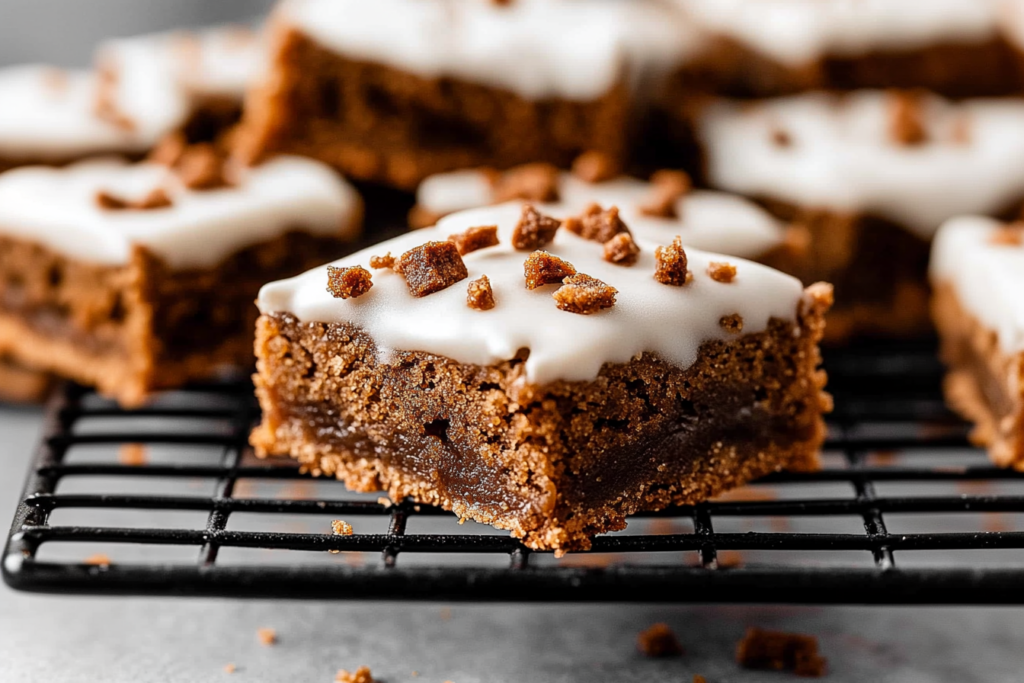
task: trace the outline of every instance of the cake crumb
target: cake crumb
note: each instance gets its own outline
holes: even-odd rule
[[[385,256],[371,256],[369,264],[372,269],[385,269],[389,268],[393,269],[395,264],[395,259],[389,251]]]
[[[130,206],[128,202],[104,190],[96,191],[94,198],[95,203],[102,209],[107,210],[121,210],[126,209]]]
[[[260,643],[265,646],[272,646],[277,644],[278,640],[276,631],[272,628],[268,628],[264,627],[257,630],[257,637]]]
[[[901,91],[891,92],[890,129],[890,135],[897,144],[905,146],[913,146],[922,144],[927,141],[927,133],[922,114],[922,104],[920,96],[916,93]]]
[[[392,507],[394,503],[390,498],[383,496],[377,498],[377,503],[386,509]]]
[[[822,677],[825,672],[827,660],[818,654],[818,640],[813,636],[764,630],[751,626],[737,646],[736,655],[737,662],[742,668],[761,670],[788,670],[799,676],[814,677]]]
[[[988,243],[999,246],[1019,246],[1024,245],[1024,225],[1007,225],[1001,227],[990,235]]]
[[[468,272],[455,244],[451,242],[431,241],[405,252],[399,259],[396,270],[404,277],[411,293],[416,297],[422,297],[442,290],[468,277]]]
[[[788,132],[782,129],[777,128],[772,131],[772,141],[775,146],[784,148],[792,146],[792,137]]]
[[[735,266],[726,262],[710,262],[707,271],[709,276],[714,280],[721,283],[732,283],[737,275],[737,270]]]
[[[460,255],[464,255],[485,248],[498,245],[499,241],[497,233],[497,225],[483,226],[471,227],[462,233],[450,235],[447,239],[454,243],[458,249]]]
[[[566,261],[545,251],[534,251],[524,262],[524,272],[527,289],[532,290],[548,284],[561,283],[566,277],[575,275],[577,271],[573,265]]]
[[[223,172],[223,161],[211,144],[201,143],[189,147],[183,150],[175,165],[175,170],[180,180],[185,187],[195,190],[210,190],[219,188],[228,184]]]
[[[523,205],[521,216],[513,232],[512,243],[515,249],[525,251],[532,251],[540,248],[551,242],[562,222],[540,213],[531,204]]]
[[[148,210],[170,207],[173,203],[163,188],[155,188],[141,199],[136,201],[129,201],[104,190],[98,191],[95,195],[95,202],[102,210]]]
[[[656,268],[654,276],[657,281],[663,284],[674,286],[682,286],[691,281],[692,275],[689,271],[687,257],[681,242],[681,236],[676,236],[670,246],[660,246],[655,249]]]
[[[693,683],[707,683],[705,677],[699,674],[694,674],[693,681]]]
[[[366,666],[361,666],[356,671],[352,672],[343,669],[338,671],[335,678],[335,683],[377,683],[373,677],[370,668]]]
[[[596,203],[590,203],[579,216],[566,218],[564,222],[564,228],[586,239],[604,243],[621,233],[629,233],[629,229],[619,216],[619,210],[617,206],[612,206],[606,210]]]
[[[740,314],[736,313],[721,317],[719,322],[720,326],[728,332],[736,334],[742,332],[744,321]]]
[[[615,264],[625,266],[631,266],[635,264],[640,253],[640,249],[633,239],[630,233],[624,232],[616,235],[604,243],[604,259]]]
[[[690,191],[692,184],[689,175],[682,171],[670,170],[661,170],[654,173],[650,180],[652,187],[648,199],[640,205],[639,209],[642,214],[656,217],[671,218],[678,218],[676,203]]]
[[[669,626],[664,623],[656,623],[649,628],[639,633],[637,637],[637,648],[645,657],[659,658],[679,656],[683,653],[683,649],[676,636]]]
[[[616,289],[597,279],[582,273],[578,273],[563,279],[563,286],[554,292],[553,296],[559,309],[572,313],[587,315],[612,307],[615,303]]]
[[[145,445],[140,443],[127,443],[121,445],[118,450],[118,460],[120,464],[128,466],[144,466],[147,462],[147,449]]]
[[[151,210],[165,208],[172,206],[172,201],[164,188],[157,187],[152,190],[141,200],[132,207],[142,210]]]
[[[229,663],[224,666],[224,672],[228,674],[234,674],[237,670],[236,664]]]
[[[619,174],[619,168],[613,159],[605,153],[595,150],[591,150],[580,154],[574,161],[572,165],[572,171],[574,175],[585,182],[593,184],[611,180]]]
[[[335,298],[345,299],[356,298],[365,294],[373,287],[372,276],[370,272],[360,266],[344,267],[346,268],[328,266],[327,271],[328,282],[327,291]]]
[[[559,200],[558,184],[559,180],[559,170],[551,164],[541,162],[525,164],[511,169],[502,174],[493,174],[492,189],[493,202],[497,204],[516,199],[537,202],[555,202]]]
[[[469,282],[467,294],[467,305],[471,308],[478,310],[484,311],[493,309],[496,304],[489,279],[486,275],[482,275],[477,279]]]
[[[340,536],[351,536],[354,532],[351,524],[342,520],[333,520],[331,524],[333,535]]]
[[[181,158],[187,147],[187,141],[183,133],[179,131],[175,131],[164,136],[157,143],[147,156],[147,160],[151,162],[169,167],[175,166]]]
[[[112,563],[111,558],[107,555],[103,553],[98,553],[91,555],[84,560],[84,564],[104,568],[108,568]]]

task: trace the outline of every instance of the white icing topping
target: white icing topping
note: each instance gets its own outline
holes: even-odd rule
[[[798,66],[829,56],[855,57],[874,51],[890,50],[909,51],[941,43],[981,43],[997,36],[1001,0],[675,0],[701,26],[715,33],[727,36],[783,64]]]
[[[529,292],[525,287],[523,264],[530,252],[513,250],[510,239],[522,209],[517,202],[452,214],[433,228],[414,231],[337,261],[336,266],[369,265],[370,256],[391,253],[395,257],[430,240],[443,240],[472,226],[497,225],[501,244],[463,256],[470,277],[436,293],[418,299],[412,296],[403,277],[389,269],[373,271],[373,287],[361,298],[338,300],[326,291],[327,273],[325,266],[291,279],[268,284],[261,290],[258,305],[263,313],[288,312],[303,321],[348,322],[363,328],[373,337],[384,360],[395,350],[423,351],[445,356],[461,362],[487,365],[513,358],[520,348],[530,349],[525,368],[527,382],[542,384],[560,379],[571,381],[593,380],[604,363],[626,363],[645,350],[683,368],[693,363],[703,341],[734,337],[718,324],[722,316],[739,313],[744,319],[743,333],[763,331],[772,317],[793,321],[802,298],[802,285],[794,278],[753,262],[688,249],[687,254],[694,281],[683,287],[664,285],[654,279],[656,242],[637,240],[642,250],[637,263],[629,268],[603,261],[602,245],[561,229],[546,250],[572,263],[577,269],[618,289],[616,305],[588,316],[559,311],[552,296],[558,285],[548,285]],[[490,279],[497,305],[490,311],[471,310],[466,303],[468,282],[485,274]],[[737,278],[729,284],[713,281],[706,271],[711,261],[728,261],[737,266]]]
[[[0,174],[0,232],[33,241],[78,260],[111,265],[128,263],[133,245],[143,245],[176,268],[212,266],[240,249],[265,241],[294,228],[312,233],[354,236],[359,226],[362,202],[353,188],[323,164],[298,157],[278,157],[261,166],[239,170],[238,183],[232,187],[202,191],[188,190],[165,167],[150,163],[128,164],[113,159],[84,162],[64,168],[25,167]],[[173,203],[169,208],[145,210],[105,210],[96,203],[96,193],[102,191],[129,201],[140,200],[156,187],[164,187]]]
[[[671,8],[658,0],[518,0],[506,6],[479,0],[288,0],[280,10],[284,20],[326,47],[348,57],[385,64],[429,78],[447,76],[504,88],[531,99],[554,97],[586,101],[607,93],[622,77],[624,58],[634,83],[647,83],[668,71],[697,50],[701,41],[695,31]]]
[[[720,192],[692,191],[675,204],[677,219],[645,215],[639,209],[653,189],[650,183],[627,177],[622,177],[599,183],[587,183],[568,173],[562,173],[559,182],[559,202],[538,204],[539,210],[561,219],[578,214],[588,205],[595,202],[606,208],[617,205],[621,217],[633,233],[641,238],[664,243],[679,235],[686,246],[747,258],[758,258],[783,241],[784,233],[783,226],[765,211],[743,198]],[[485,175],[479,171],[467,170],[435,175],[423,180],[417,191],[417,203],[429,212],[441,215],[464,209],[493,204],[493,193]]]
[[[961,305],[984,325],[996,332],[1001,346],[1008,353],[1024,352],[1024,249],[1022,245],[993,244],[991,238],[1004,224],[992,219],[983,217],[960,217],[945,223],[937,233],[933,247],[931,265],[931,279],[936,284],[944,283],[952,286]]]
[[[898,222],[927,240],[945,219],[964,214],[989,214],[1004,210],[1024,195],[1024,100],[976,100],[954,103],[933,96],[923,100],[922,115],[929,139],[922,145],[900,145],[892,136],[892,102],[887,94],[876,91],[859,91],[843,97],[812,93],[760,102],[755,106],[723,102],[708,107],[698,122],[698,135],[705,150],[709,180],[713,186],[748,195],[765,196],[801,205],[843,211],[871,213]],[[791,140],[789,145],[780,145],[772,138],[780,130]]]
[[[123,130],[95,116],[96,80],[92,74],[81,71],[68,71],[40,65],[27,65],[0,70],[0,156],[48,161],[57,161],[90,154],[110,152],[140,152],[149,146],[150,141]]]
[[[101,45],[97,53],[97,64],[114,74],[116,83],[112,103],[116,110],[135,125],[140,135],[154,141],[184,123],[192,110],[197,96],[219,96],[241,100],[248,84],[257,78],[262,69],[264,52],[262,38],[240,27],[223,27],[194,33],[174,32],[111,40]]]

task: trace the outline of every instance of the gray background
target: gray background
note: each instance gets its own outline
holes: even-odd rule
[[[1024,612],[1015,608],[831,608],[772,606],[447,606],[436,604],[279,602],[272,601],[109,599],[22,595],[0,586],[0,683],[251,681],[331,682],[337,669],[367,664],[386,682],[461,683],[543,682],[602,683],[680,683],[700,672],[712,683],[788,680],[788,676],[739,671],[731,661],[734,644],[749,624],[818,634],[831,669],[828,681],[914,682],[943,681],[998,683],[1023,680],[1020,639],[1024,629]],[[0,64],[39,60],[64,65],[85,64],[97,38],[257,15],[271,3],[265,1],[217,0],[0,0]],[[38,410],[0,408],[0,527],[6,529],[40,425]],[[636,632],[656,621],[666,621],[676,630],[688,651],[682,659],[658,662],[641,659],[632,647]],[[275,627],[281,642],[273,648],[259,645],[254,634],[259,627]],[[233,678],[222,671],[229,661],[240,667]]]

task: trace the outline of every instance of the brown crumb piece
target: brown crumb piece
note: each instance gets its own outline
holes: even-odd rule
[[[122,210],[129,208],[129,202],[114,195],[106,191],[100,190],[95,194],[95,201],[98,206],[105,210]]]
[[[557,307],[561,310],[573,313],[588,315],[603,309],[612,307],[615,303],[616,289],[597,279],[582,273],[578,273],[563,279],[563,286],[554,292],[553,296],[557,303]]]
[[[927,141],[928,136],[923,117],[923,108],[919,94],[911,92],[896,91],[891,93],[890,132],[893,140],[901,145],[907,146],[920,145]]]
[[[175,166],[181,158],[187,147],[187,140],[182,132],[176,131],[164,136],[154,147],[147,156],[148,161],[170,167]]]
[[[278,640],[276,630],[272,628],[261,628],[257,630],[257,637],[260,643],[266,646],[271,646],[277,644]]]
[[[741,552],[732,550],[725,550],[717,552],[717,563],[719,568],[736,568],[741,567],[744,563],[743,555]]]
[[[96,193],[95,200],[98,206],[105,210],[150,210],[170,207],[173,203],[163,188],[155,188],[140,200],[136,201],[129,201],[102,190]]]
[[[545,251],[535,251],[524,261],[524,272],[527,289],[532,290],[548,284],[561,283],[566,277],[575,275],[577,271],[573,265],[566,261]]]
[[[705,677],[699,674],[695,674],[693,678],[693,683],[707,683]]]
[[[209,190],[222,187],[228,184],[223,171],[223,160],[211,144],[203,143],[190,146],[182,152],[175,166],[177,175],[184,186],[194,190]]]
[[[707,271],[709,276],[714,280],[721,283],[732,283],[737,275],[737,270],[735,266],[726,262],[710,262]]]
[[[742,668],[766,670],[788,670],[799,676],[818,677],[824,676],[827,660],[819,655],[817,638],[811,636],[750,628],[737,646],[736,657],[738,663]]]
[[[103,553],[97,553],[92,555],[91,555],[84,560],[84,564],[94,566],[105,568],[110,566],[112,563],[111,558],[107,555]]]
[[[172,201],[164,189],[158,187],[150,191],[140,202],[136,203],[133,207],[142,210],[151,210],[165,208],[172,206]]]
[[[660,283],[673,286],[683,286],[693,278],[687,267],[687,257],[682,245],[680,236],[676,236],[670,246],[658,246],[655,252],[656,268],[654,277]]]
[[[360,266],[355,266],[343,268],[328,265],[328,280],[327,291],[331,293],[333,297],[343,299],[356,298],[365,294],[373,287],[372,276],[370,272]]]
[[[333,520],[331,524],[333,535],[342,536],[350,536],[354,533],[352,525],[345,521],[341,520]]]
[[[592,150],[580,154],[574,161],[572,165],[572,173],[586,183],[598,183],[610,180],[616,177],[620,171],[615,161],[608,155],[600,151]]]
[[[512,169],[502,174],[493,176],[493,203],[500,203],[516,199],[538,202],[557,202],[559,198],[558,186],[559,182],[559,171],[555,166],[545,163],[529,163]]]
[[[432,241],[410,250],[401,255],[396,269],[405,279],[411,293],[417,297],[425,296],[442,290],[468,277],[468,272],[455,244],[451,242]]]
[[[657,658],[678,656],[683,653],[683,649],[676,636],[669,626],[663,623],[657,623],[637,635],[637,648],[644,656]]]
[[[989,239],[990,244],[1001,246],[1019,246],[1024,245],[1024,225],[1019,224],[1015,225],[1008,225],[1004,226],[992,233]]]
[[[486,275],[482,275],[477,279],[469,282],[467,296],[467,305],[471,308],[483,311],[489,310],[494,308],[496,304],[489,279]]]
[[[625,266],[631,266],[635,264],[641,251],[629,232],[624,232],[616,235],[604,243],[604,259],[615,264]]]
[[[354,673],[347,670],[339,670],[336,675],[335,679],[335,683],[376,683],[368,666],[363,666],[358,668]]]
[[[731,333],[737,334],[742,332],[744,322],[742,317],[737,313],[724,316],[720,319],[719,323],[722,328]]]
[[[564,228],[586,239],[604,243],[621,233],[629,233],[629,229],[619,216],[619,207],[613,206],[605,210],[595,203],[590,203],[579,216],[567,218],[564,223]]]
[[[147,462],[147,449],[145,445],[140,443],[127,443],[120,446],[118,452],[118,463],[128,466],[144,466]]]
[[[237,669],[236,665],[232,663],[229,663],[224,666],[224,672],[230,674],[236,673]]]
[[[389,251],[385,256],[371,256],[370,261],[370,267],[373,269],[377,269],[394,268],[395,263],[395,259]]]
[[[642,214],[658,217],[669,218],[677,218],[676,203],[690,191],[692,184],[689,175],[682,171],[662,170],[654,173],[651,177],[652,188],[649,197],[639,208]]]
[[[792,144],[792,138],[788,132],[779,128],[777,128],[772,131],[772,143],[779,147],[790,147]]]
[[[514,230],[512,238],[513,247],[518,250],[531,251],[541,248],[551,242],[561,224],[558,220],[540,213],[530,204],[523,206],[521,216]]]
[[[483,226],[471,227],[462,233],[450,235],[447,239],[454,243],[458,249],[460,255],[465,255],[474,251],[485,248],[498,245],[499,241],[497,233],[497,226],[493,225],[489,226]]]

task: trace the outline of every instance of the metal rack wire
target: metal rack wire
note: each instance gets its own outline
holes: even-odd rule
[[[1024,475],[995,468],[967,442],[967,427],[945,411],[939,392],[941,370],[929,345],[835,353],[827,359],[836,406],[822,472],[779,474],[709,503],[637,516],[626,531],[597,538],[592,551],[560,557],[529,551],[505,533],[478,525],[456,526],[450,513],[406,502],[389,506],[374,497],[348,493],[340,482],[309,481],[292,464],[254,460],[246,439],[258,412],[247,384],[204,385],[169,395],[146,409],[126,412],[79,387],[67,386],[49,405],[44,435],[13,522],[3,561],[3,579],[15,589],[38,592],[364,599],[377,598],[455,600],[870,603],[1024,603],[1024,532],[1013,530],[1024,512]],[[347,519],[357,532],[350,536],[331,535],[330,519]],[[166,515],[192,515],[193,525],[166,519]],[[147,457],[124,458],[124,448],[131,448]]]

